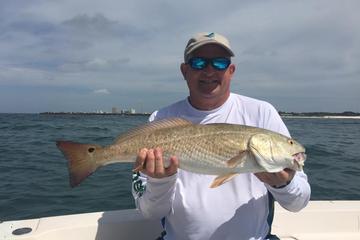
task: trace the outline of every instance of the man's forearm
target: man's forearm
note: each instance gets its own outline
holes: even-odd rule
[[[297,172],[291,182],[287,185],[281,188],[275,188],[268,185],[267,186],[269,190],[272,194],[277,202],[283,207],[288,210],[294,212],[299,211],[304,208],[307,204],[310,198],[311,191],[310,186],[307,180],[307,176],[302,172]]]
[[[175,187],[177,176],[176,174],[169,177],[159,179],[147,177],[146,188],[142,195],[135,195],[133,193],[137,207],[146,218],[160,219],[165,216],[170,212],[172,208],[172,204],[174,197]]]

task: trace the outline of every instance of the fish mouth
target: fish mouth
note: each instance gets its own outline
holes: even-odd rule
[[[302,170],[304,165],[305,159],[306,161],[306,156],[305,152],[300,152],[292,155],[293,157],[293,162],[295,166],[296,170]]]

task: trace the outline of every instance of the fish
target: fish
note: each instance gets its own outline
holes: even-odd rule
[[[286,168],[302,171],[306,159],[305,148],[300,143],[293,139],[283,135],[266,129],[243,125],[223,123],[196,124],[181,118],[167,118],[142,125],[122,134],[110,145],[104,146],[96,144],[86,144],[64,140],[55,141],[57,146],[67,160],[71,187],[77,186],[90,175],[103,166],[114,163],[134,163],[140,150],[144,148],[150,149],[160,147],[163,151],[164,166],[168,166],[172,156],[176,156],[179,160],[179,168],[183,170],[201,174],[216,175],[210,187],[215,188],[229,181],[238,174],[245,173],[268,172],[278,172]],[[142,170],[140,165],[136,170]]]

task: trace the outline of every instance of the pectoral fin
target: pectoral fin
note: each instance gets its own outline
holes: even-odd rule
[[[247,157],[249,152],[247,150],[243,151],[239,152],[240,153],[229,160],[227,162],[227,166],[231,168],[233,168],[245,162],[245,161]]]
[[[210,187],[210,188],[214,188],[219,186],[229,181],[234,177],[239,174],[237,173],[230,173],[222,175],[221,175],[215,178]]]

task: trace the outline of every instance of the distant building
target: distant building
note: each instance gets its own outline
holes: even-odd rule
[[[118,113],[118,109],[116,107],[112,107],[112,113],[114,114]]]

